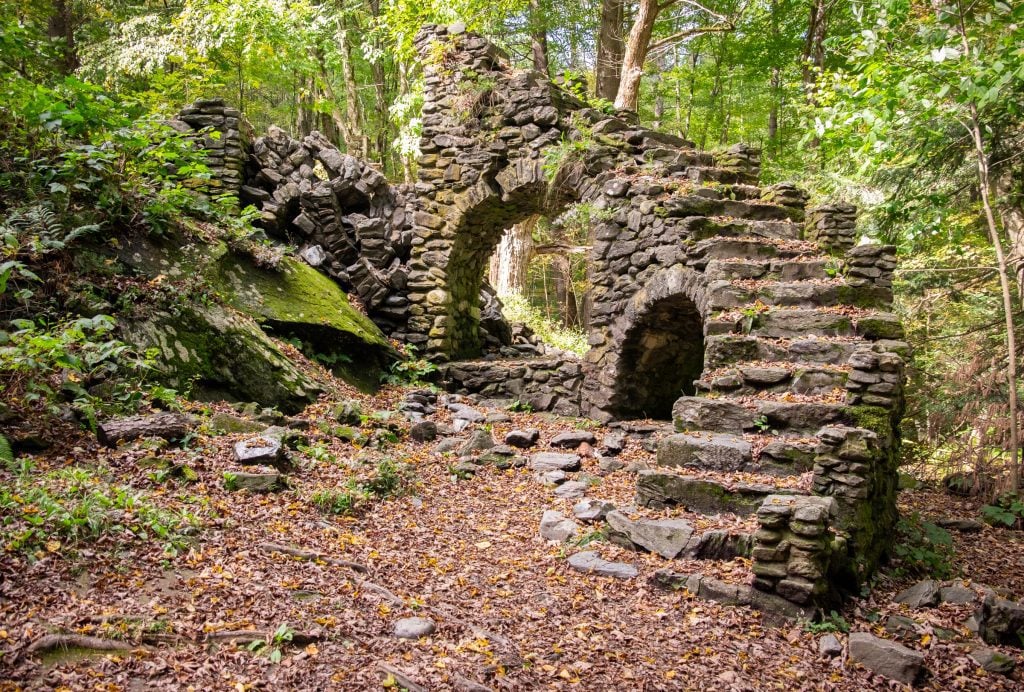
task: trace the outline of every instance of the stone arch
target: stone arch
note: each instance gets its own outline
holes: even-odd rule
[[[611,331],[618,336],[614,356],[614,379],[609,410],[617,418],[670,418],[673,404],[680,396],[694,394],[694,381],[700,378],[704,367],[705,325],[707,314],[707,301],[704,275],[681,265],[676,265],[656,273],[645,286],[633,296],[622,315],[613,325]]]
[[[442,321],[449,354],[454,358],[472,358],[481,354],[480,325],[480,294],[489,259],[507,228],[537,214],[556,214],[565,204],[564,198],[556,198],[551,195],[539,161],[519,160],[508,166],[495,176],[493,184],[480,183],[466,196],[455,201],[459,212],[448,221],[453,235],[447,260],[447,275],[444,288],[447,310],[446,319]],[[488,192],[479,192],[485,184]]]

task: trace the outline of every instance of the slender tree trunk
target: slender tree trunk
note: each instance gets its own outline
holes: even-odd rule
[[[572,273],[572,265],[568,256],[563,254],[553,254],[551,258],[551,265],[554,271],[556,299],[558,301],[560,322],[567,327],[579,327],[579,320],[577,298],[574,287]]]
[[[1016,344],[1013,314],[1013,303],[1006,261],[989,194],[990,184],[989,164],[977,105],[972,100],[968,105],[970,115],[969,130],[974,144],[980,195],[990,238],[995,250],[1007,333],[1007,378],[1009,413],[1009,443],[1011,490],[1015,492],[1020,488],[1021,470],[1019,464],[1019,443],[1017,417],[1017,375]],[[963,4],[958,0],[959,32],[965,57],[971,55],[971,49],[965,24]]]
[[[80,65],[75,37],[75,30],[76,26],[73,7],[73,0],[54,0],[53,11],[48,20],[48,34],[51,39],[61,41],[62,45],[60,67],[60,73],[66,76],[72,74]]]
[[[408,96],[411,90],[409,78],[409,67],[407,63],[403,61],[399,61],[397,66],[398,70],[400,96],[404,98]],[[400,154],[404,182],[409,183],[414,183],[413,156],[404,154]]]
[[[685,125],[683,136],[689,139],[695,98],[695,91],[696,79],[700,53],[698,49],[691,53],[690,60],[691,66],[688,89],[688,98]]]
[[[535,216],[513,226],[504,233],[494,253],[490,258],[489,271],[489,282],[499,297],[514,294],[525,295],[530,261],[533,255],[533,246],[532,232],[539,218]]]
[[[377,130],[375,134],[375,145],[377,157],[383,169],[386,169],[389,156],[390,132],[390,120],[389,105],[391,101],[387,95],[387,78],[384,61],[385,50],[376,37],[374,43],[376,58],[371,64],[371,72],[374,83],[375,102],[374,107],[377,123]],[[376,20],[380,15],[380,0],[368,0],[368,8],[371,16]]]
[[[347,27],[345,23],[344,14],[339,19],[337,35],[341,65],[342,76],[345,86],[345,97],[346,115],[345,122],[346,142],[348,153],[361,158],[365,158],[368,152],[368,140],[363,125],[356,81]],[[325,80],[325,86],[329,84],[329,80]]]
[[[337,131],[338,139],[344,141],[348,154],[362,157],[361,142],[361,134],[358,128],[359,124],[358,109],[355,110],[355,118],[351,104],[347,102],[348,118],[341,110],[338,95],[334,89],[322,54],[318,50],[315,56],[318,63],[321,86],[325,95],[330,103],[330,116]]]
[[[640,87],[644,66],[649,50],[651,38],[659,10],[657,0],[639,0],[636,15],[627,39],[622,64],[622,72],[615,101],[616,108],[636,111],[639,99]]]
[[[546,76],[549,76],[549,68],[548,45],[546,23],[538,0],[530,0],[530,19],[531,51],[534,70]]]
[[[1009,260],[1017,281],[1018,298],[1024,308],[1024,196],[1010,168],[1005,168],[997,173],[993,182],[996,195],[996,206],[1006,235],[1010,243]]]
[[[612,101],[616,98],[619,86],[624,50],[623,34],[624,16],[624,0],[602,0],[600,24],[597,44],[595,70],[595,89],[597,97]]]

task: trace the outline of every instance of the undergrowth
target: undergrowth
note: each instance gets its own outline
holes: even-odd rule
[[[355,513],[368,501],[385,499],[402,496],[413,492],[417,483],[417,478],[412,467],[406,464],[400,464],[390,459],[384,459],[377,464],[371,476],[361,479],[351,478],[340,488],[318,489],[310,496],[310,502],[322,511],[343,515],[350,515]]]
[[[583,355],[589,350],[586,333],[582,329],[568,328],[546,317],[522,295],[513,294],[500,297],[503,308],[502,313],[508,321],[522,323],[529,327],[540,340],[549,345],[561,350]]]
[[[0,487],[0,539],[4,552],[19,552],[38,559],[49,553],[58,553],[107,536],[123,540],[162,541],[166,553],[173,554],[184,546],[185,538],[197,528],[199,521],[196,515],[186,511],[173,511],[158,507],[146,493],[111,481],[107,473],[101,470],[73,466],[51,471],[39,471],[28,457],[5,464],[10,473]]]

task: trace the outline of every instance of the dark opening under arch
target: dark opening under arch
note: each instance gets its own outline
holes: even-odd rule
[[[626,334],[621,347],[619,381],[616,388],[617,416],[621,418],[643,418],[670,419],[674,402],[681,396],[694,394],[694,381],[699,378],[703,369],[704,355],[703,325],[699,310],[691,300],[681,293],[659,300],[633,324]]]

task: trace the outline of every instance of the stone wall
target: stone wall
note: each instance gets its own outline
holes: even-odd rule
[[[766,498],[757,511],[759,528],[755,535],[752,570],[755,575],[754,587],[761,591],[774,593],[796,604],[826,606],[836,596],[831,578],[834,554],[846,552],[841,540],[831,529],[837,515],[836,502],[831,498],[809,496],[773,495]]]
[[[559,415],[580,416],[580,387],[583,375],[580,361],[570,353],[560,356],[513,360],[494,360],[460,361],[442,365],[439,370],[438,381],[447,391],[473,395],[487,399],[501,399],[528,405],[535,411],[550,411]]]
[[[222,99],[199,99],[190,106],[182,109],[178,116],[168,123],[175,130],[193,138],[207,152],[206,163],[210,170],[210,179],[203,181],[200,191],[213,193],[224,192],[237,194],[243,183],[245,167],[248,156],[251,137],[251,127],[243,119],[239,109],[227,106]]]
[[[807,219],[805,238],[815,242],[828,252],[841,255],[853,247],[857,242],[856,224],[857,210],[854,205],[842,203],[836,203],[817,207],[809,211]]]

